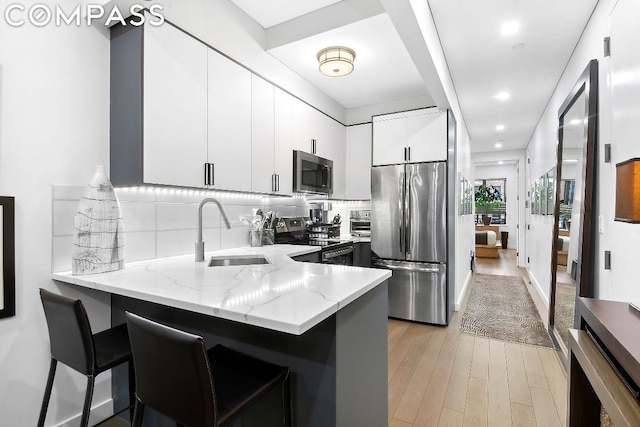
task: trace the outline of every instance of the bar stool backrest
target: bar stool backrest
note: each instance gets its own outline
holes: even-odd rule
[[[92,333],[87,314],[81,301],[53,293],[44,289],[40,289],[40,294],[49,331],[51,356],[57,360],[88,376],[97,374],[96,359]]]
[[[159,411],[181,424],[195,427],[216,426],[216,397],[207,353],[202,337],[171,328],[127,312],[126,315],[135,369],[137,399],[143,404]]]

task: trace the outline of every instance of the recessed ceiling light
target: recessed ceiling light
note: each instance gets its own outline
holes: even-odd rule
[[[502,147],[502,143],[496,143],[495,146],[495,148],[500,148]]]
[[[505,126],[501,124],[496,126],[496,131],[501,131],[505,129]]]
[[[498,163],[499,165],[503,165],[504,162],[503,161],[499,161]]]
[[[565,159],[564,158],[563,163],[576,163],[579,161],[576,159]]]
[[[570,125],[577,125],[581,123],[582,121],[579,119],[574,119],[570,121]]]
[[[514,34],[519,30],[520,26],[519,22],[515,21],[510,21],[503,23],[501,27],[501,35],[506,36]]]
[[[502,92],[500,92],[494,96],[497,99],[503,101],[507,100],[510,96],[510,95],[508,92],[504,91]]]

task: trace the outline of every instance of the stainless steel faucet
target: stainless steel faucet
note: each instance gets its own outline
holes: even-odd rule
[[[225,213],[221,205],[216,198],[204,198],[200,203],[198,209],[198,221],[197,240],[195,243],[195,262],[204,262],[204,248],[202,218],[202,211],[204,205],[210,202],[215,203],[219,209],[226,226],[229,230],[231,226]]]

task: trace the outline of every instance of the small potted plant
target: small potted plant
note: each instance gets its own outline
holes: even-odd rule
[[[491,220],[488,212],[499,209],[501,206],[502,198],[499,190],[492,186],[481,185],[475,193],[474,197],[475,203],[476,213],[483,215],[482,219],[484,225],[489,225]]]

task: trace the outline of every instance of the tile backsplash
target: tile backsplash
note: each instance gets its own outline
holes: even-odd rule
[[[129,262],[178,255],[193,254],[197,231],[197,206],[204,197],[215,197],[221,204],[231,224],[231,229],[227,230],[216,206],[212,204],[206,205],[203,210],[203,239],[205,243],[205,250],[225,249],[249,245],[249,227],[242,219],[250,219],[255,209],[275,210],[279,216],[308,215],[305,199],[300,197],[272,197],[260,195],[177,189],[155,188],[119,188],[115,190],[120,202],[124,223],[125,247],[125,261]],[[52,197],[52,272],[67,271],[71,269],[71,253],[74,219],[80,198],[84,190],[84,186],[53,186]]]

